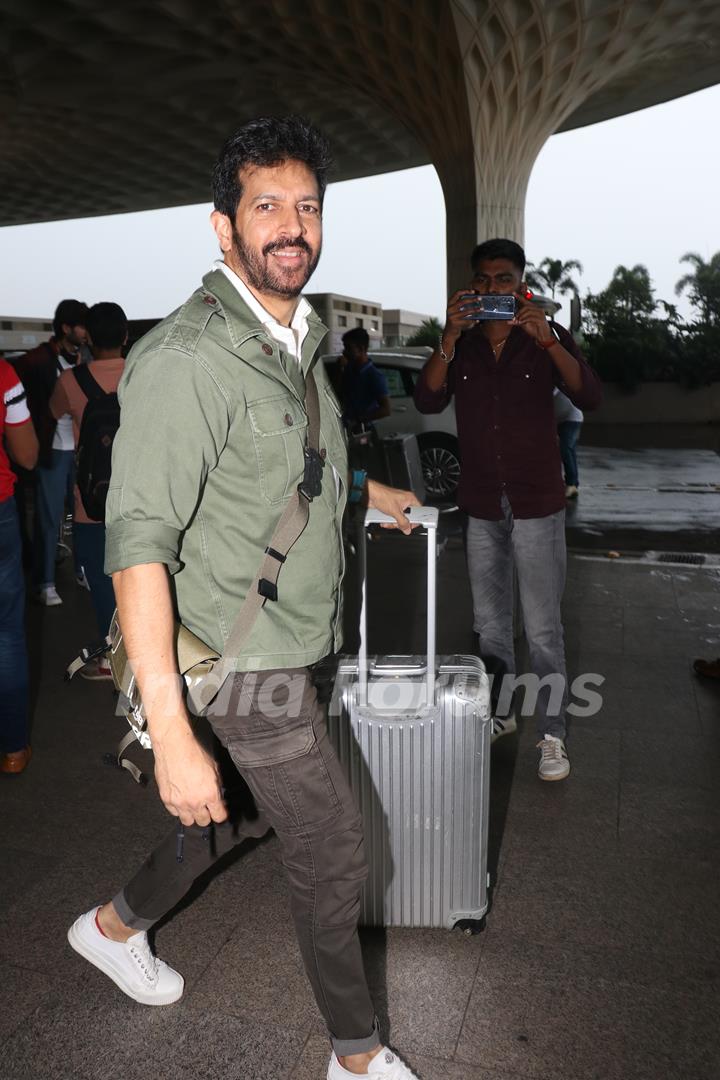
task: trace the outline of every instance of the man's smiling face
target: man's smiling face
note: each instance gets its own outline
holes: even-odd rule
[[[240,171],[242,192],[232,229],[232,246],[225,259],[257,294],[261,296],[289,300],[299,295],[316,267],[321,252],[322,238],[321,204],[315,175],[304,163],[294,160],[289,160],[272,167],[251,167]]]

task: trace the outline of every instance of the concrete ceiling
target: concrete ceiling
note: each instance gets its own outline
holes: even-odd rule
[[[694,0],[693,23],[674,35],[673,20],[689,9],[684,0],[609,2],[599,0],[202,0],[0,0],[0,221],[2,225],[157,208],[209,200],[210,168],[223,139],[250,116],[298,112],[312,118],[331,138],[336,162],[335,181],[437,161],[439,139],[458,147],[471,138],[458,19],[486,23],[490,66],[518,41],[533,40],[554,65],[561,53],[595,48],[600,37],[613,62],[611,76],[596,89],[589,86],[559,126],[561,131],[621,114],[720,82],[720,4]],[[665,21],[662,45],[638,55],[634,27],[659,18]]]

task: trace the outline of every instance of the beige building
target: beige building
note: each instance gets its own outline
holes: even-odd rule
[[[422,325],[430,316],[424,314],[398,309],[387,309],[383,312],[384,344],[389,347],[406,345],[408,338],[418,331]]]
[[[11,353],[28,351],[49,338],[52,333],[52,321],[32,318],[16,318],[9,316],[0,316],[0,355]]]
[[[342,352],[342,336],[346,331],[355,327],[361,327],[368,332],[370,339],[370,349],[376,348],[383,343],[383,311],[381,303],[332,293],[306,293],[307,298],[329,329],[329,334],[322,347],[324,353]]]

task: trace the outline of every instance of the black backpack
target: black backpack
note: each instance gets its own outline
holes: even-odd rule
[[[72,369],[74,377],[87,399],[80,428],[77,455],[76,481],[83,506],[89,518],[95,521],[105,521],[105,507],[111,472],[112,445],[120,423],[120,408],[117,393],[105,393],[84,364],[78,363]]]

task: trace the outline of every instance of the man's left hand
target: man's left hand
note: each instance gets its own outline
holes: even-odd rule
[[[368,501],[368,507],[379,510],[395,519],[395,524],[387,523],[381,527],[386,528],[397,528],[407,535],[417,526],[411,524],[404,512],[409,507],[423,505],[413,492],[393,488],[372,480],[368,479],[367,483]]]
[[[538,305],[534,304],[521,294],[516,293],[517,308],[515,317],[511,324],[518,326],[531,337],[540,343],[547,344],[556,339],[547,320],[545,312]]]

